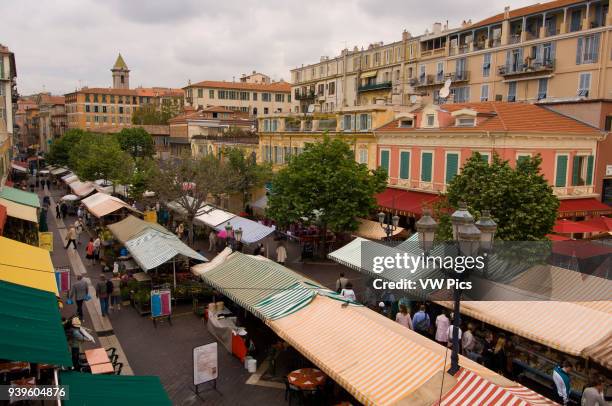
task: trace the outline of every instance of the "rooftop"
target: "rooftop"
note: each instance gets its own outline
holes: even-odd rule
[[[267,84],[257,83],[234,82],[218,81],[200,81],[202,82],[193,83],[183,88],[184,89],[197,87],[210,88],[245,90],[257,91],[282,92],[290,93],[291,89],[291,85],[286,82],[275,82]]]
[[[119,54],[113,67],[113,69],[128,70],[128,66],[127,65],[122,57],[122,56],[119,52]]]

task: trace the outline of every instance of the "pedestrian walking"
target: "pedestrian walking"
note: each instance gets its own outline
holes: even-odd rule
[[[400,304],[399,307],[399,311],[396,315],[396,316],[395,320],[400,324],[412,330],[413,329],[412,320],[407,308],[405,304]]]
[[[46,181],[47,190],[50,191],[51,189],[51,183],[50,179],[46,179],[45,183]]]
[[[483,346],[482,357],[483,365],[489,369],[494,370],[494,352],[493,334],[489,331],[485,333],[485,338]]]
[[[62,215],[62,218],[65,219],[67,215],[68,209],[68,207],[65,202],[61,202],[60,207]]]
[[[356,295],[353,289],[351,288],[353,287],[351,282],[347,282],[345,288],[342,289],[340,293],[341,296],[348,300],[355,301],[356,301]]]
[[[77,232],[74,226],[70,227],[65,238],[67,242],[65,249],[69,249],[68,248],[72,242],[74,249],[77,249],[76,240],[77,236]]]
[[[473,334],[474,329],[474,325],[469,322],[467,328],[463,335],[462,340],[462,350],[464,355],[470,357],[468,358],[474,359],[474,353],[475,349],[476,341]]]
[[[94,241],[91,237],[86,247],[86,258],[89,259],[90,263],[90,265],[93,265],[94,263],[94,249],[95,251],[94,245]]]
[[[110,302],[112,310],[121,310],[121,279],[119,271],[113,271],[113,275],[111,281],[113,286],[111,294],[111,302]]]
[[[427,337],[431,324],[430,316],[426,313],[426,309],[425,305],[421,305],[419,309],[413,317],[412,323],[415,331]]]
[[[101,314],[103,317],[108,316],[109,296],[109,290],[107,285],[107,281],[105,276],[101,275],[100,280],[96,285],[96,295],[100,302]],[[111,291],[112,293],[112,286]]]
[[[608,404],[604,397],[604,386],[605,380],[603,376],[599,376],[589,387],[585,388],[582,395],[581,404],[583,406],[607,406]]]
[[[252,255],[259,256],[265,256],[265,249],[263,243],[259,243],[254,251],[254,254]]]
[[[212,253],[216,252],[216,248],[217,238],[214,228],[213,230],[212,228],[209,234],[209,247],[208,251]]]
[[[175,232],[175,233],[178,237],[178,238],[182,240],[183,235],[184,231],[184,227],[183,223],[181,223],[176,227]]]
[[[568,405],[571,387],[570,377],[569,373],[572,368],[572,364],[568,360],[564,360],[562,364],[554,367],[552,377],[556,388],[557,394],[557,401],[564,405]]]
[[[445,346],[446,346],[448,342],[453,339],[448,334],[449,329],[450,321],[445,312],[444,312],[437,316],[435,323],[436,328],[435,339],[437,342]]]
[[[56,219],[60,219],[61,218],[61,214],[60,205],[58,204],[55,205],[56,215]]]
[[[87,299],[88,295],[88,287],[87,282],[83,279],[82,275],[77,275],[77,281],[73,284],[71,288],[69,297],[76,303],[77,309],[77,313],[80,320],[84,320],[82,307],[83,301]]]
[[[74,223],[74,227],[76,232],[76,240],[79,245],[81,244],[80,237],[81,234],[83,230],[83,224],[80,218],[77,218]]]
[[[77,210],[77,217],[80,221],[83,217],[83,210],[82,206],[79,206]]]
[[[94,262],[99,262],[100,258],[101,242],[99,235],[96,235],[96,237],[93,243],[94,251]]]
[[[285,247],[283,243],[282,242],[280,242],[276,249],[277,261],[279,264],[284,265],[287,258],[287,252]]]
[[[339,277],[336,281],[336,292],[339,293],[340,293],[342,289],[344,289],[349,281],[345,276],[345,274],[344,273],[340,273]]]
[[[454,315],[455,314],[451,313],[451,319],[449,319],[449,325],[447,328],[447,344],[448,348],[453,348],[454,332],[456,327],[454,326],[453,321]],[[457,328],[458,339],[459,345],[459,352],[461,352],[462,332],[462,331],[459,326]]]
[[[37,176],[35,179],[35,183],[36,189],[38,189],[40,185],[40,180]]]
[[[86,337],[82,334],[80,330],[81,324],[81,320],[75,316],[71,321],[71,326],[68,332],[68,340],[70,344],[73,364],[75,369],[79,367],[79,355],[81,351],[81,343],[88,341]]]

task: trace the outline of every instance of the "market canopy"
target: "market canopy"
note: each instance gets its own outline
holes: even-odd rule
[[[50,292],[57,295],[58,293],[54,270],[49,251],[10,239],[4,237],[0,237],[0,253],[2,253],[2,259],[0,265],[0,280]]]
[[[612,207],[601,202],[594,198],[580,198],[576,199],[564,199],[559,201],[558,216],[559,218],[578,217],[588,216],[607,215],[612,214]]]
[[[0,204],[0,235],[4,234],[3,233],[4,226],[6,222],[7,218],[7,207]]]
[[[82,200],[82,202],[90,213],[99,218],[125,208],[131,211],[137,211],[128,204],[120,199],[104,193],[96,193]]]
[[[564,219],[558,219],[553,228],[553,232],[560,234],[585,233],[595,233],[606,232],[608,231],[607,227],[603,228],[581,222],[577,222]]]
[[[11,217],[35,223],[39,221],[37,209],[36,208],[0,198],[0,204],[6,207],[7,215]]]
[[[440,200],[440,195],[436,194],[421,192],[404,190],[393,188],[387,188],[386,190],[376,195],[377,204],[381,209],[391,211],[399,215],[403,215],[411,217],[421,217],[423,207],[430,206],[434,203]]]
[[[246,218],[238,216],[234,216],[226,221],[221,223],[214,227],[218,231],[224,230],[228,222],[234,230],[241,228],[242,230],[242,242],[248,244],[255,243],[267,237],[275,231],[275,228],[267,226]]]
[[[158,376],[144,376],[108,375],[61,371],[59,378],[60,384],[70,387],[68,400],[62,400],[62,404],[66,406],[97,406],[120,405],[141,405],[168,406],[172,404]]]
[[[25,362],[40,363],[71,367],[72,362],[65,333],[62,324],[56,296],[52,293],[16,284],[0,281],[0,359]]]
[[[83,182],[76,180],[78,181],[71,182],[69,185],[74,194],[80,197],[84,197],[89,195],[90,194],[95,191],[94,183],[90,182]]]
[[[27,167],[22,166],[14,162],[11,163],[11,168],[14,170],[19,171],[17,172],[27,173],[28,171]]]
[[[77,175],[71,172],[63,176],[62,177],[61,179],[67,184],[69,184],[73,182],[79,181],[79,179]]]
[[[268,206],[268,198],[267,194],[266,194],[262,196],[255,201],[251,203],[251,207],[257,208],[260,209],[266,209]]]
[[[582,224],[591,226],[608,232],[612,232],[612,218],[603,216],[598,216],[581,222]]]
[[[0,199],[6,200],[14,202],[36,208],[40,208],[40,201],[38,195],[34,193],[32,193],[11,187],[5,186],[0,190]]]
[[[133,258],[143,270],[147,271],[155,268],[172,259],[178,255],[182,255],[194,259],[202,261],[207,261],[207,259],[186,245],[175,235],[162,232],[151,228],[144,231],[133,239],[128,240],[125,244],[126,248],[131,254]]]
[[[216,208],[210,205],[207,205],[200,209],[201,214],[195,217],[195,221],[210,227],[215,227],[232,219],[235,215],[226,211]]]
[[[61,167],[60,168],[56,168],[51,170],[50,173],[55,176],[63,174],[67,172],[69,172],[69,170],[65,168]]]
[[[125,245],[128,241],[148,229],[153,229],[163,233],[172,234],[171,232],[161,225],[157,223],[147,222],[129,214],[125,219],[107,226],[108,228],[118,241]]]
[[[387,237],[385,230],[381,226],[378,222],[373,221],[366,219],[358,219],[359,223],[358,229],[353,233],[357,236],[365,238],[372,240],[380,240]],[[393,236],[401,233],[404,229],[401,227],[396,227],[392,234]]]

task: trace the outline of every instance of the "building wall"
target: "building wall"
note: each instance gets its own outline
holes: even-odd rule
[[[253,90],[248,87],[244,89],[228,88],[199,87],[195,86],[189,86],[185,89],[186,95],[186,104],[198,108],[204,108],[210,106],[218,106],[233,110],[240,111],[259,116],[279,112],[286,113],[290,111],[291,101],[291,96],[290,92],[281,92],[273,90],[267,91],[257,90]],[[220,92],[225,92],[226,96],[230,92],[237,92],[237,99],[219,98]],[[270,94],[270,101],[263,101],[261,95],[265,93]],[[276,101],[279,96],[282,100]],[[257,100],[254,99],[256,93]],[[241,97],[245,98],[243,101]]]

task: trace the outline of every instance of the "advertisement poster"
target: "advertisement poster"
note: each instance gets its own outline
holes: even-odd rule
[[[171,313],[171,294],[170,290],[166,289],[160,289],[151,291],[151,316],[155,318],[156,317],[160,317],[169,316]]]
[[[55,275],[59,293],[69,292],[71,287],[70,272],[70,268],[64,267],[60,268],[55,268]]]
[[[53,233],[51,232],[39,232],[39,247],[46,250],[50,252],[53,252]]]
[[[157,223],[157,212],[153,210],[147,210],[149,211],[144,211],[144,221],[153,223]]]
[[[194,372],[193,370],[194,385],[198,385],[212,380],[216,380],[218,376],[218,357],[217,342],[212,343],[193,348],[193,358]]]

